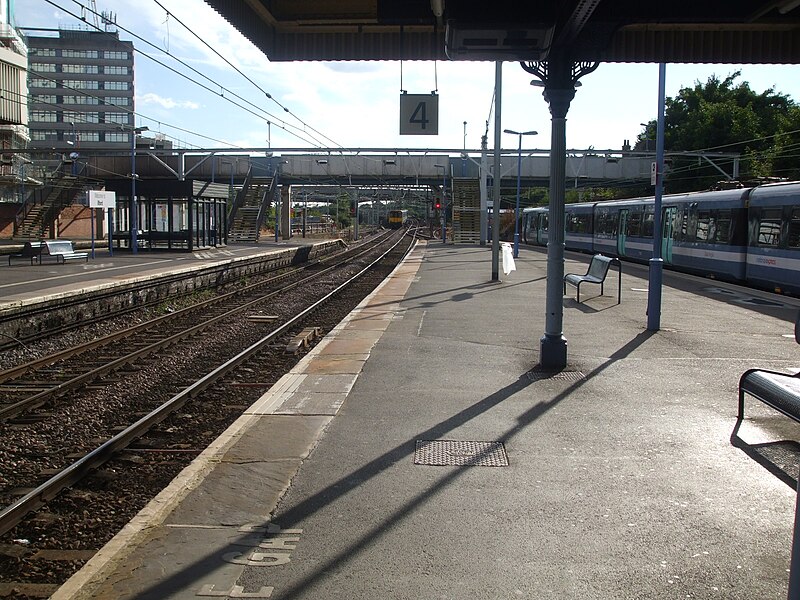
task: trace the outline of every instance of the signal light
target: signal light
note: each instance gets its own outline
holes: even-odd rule
[[[441,208],[441,204],[440,201],[437,200],[435,203],[435,209],[439,210]]]

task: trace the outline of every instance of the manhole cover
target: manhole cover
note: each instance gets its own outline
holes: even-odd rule
[[[416,440],[414,463],[420,465],[443,466],[508,466],[508,460],[504,445],[500,442],[437,440]]]
[[[585,378],[584,373],[577,371],[563,371],[553,372],[533,370],[527,373],[528,378],[533,381],[548,380],[552,380],[573,382],[581,380]]]

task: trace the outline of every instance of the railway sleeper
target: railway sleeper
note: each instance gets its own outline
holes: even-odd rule
[[[286,347],[286,352],[288,353],[297,354],[301,348],[307,348],[311,342],[321,335],[321,327],[308,327],[303,329],[301,333],[293,337]]]

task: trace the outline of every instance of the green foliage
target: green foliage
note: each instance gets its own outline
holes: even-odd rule
[[[741,153],[740,179],[765,177],[800,178],[800,168],[794,154],[800,143],[800,108],[789,96],[777,93],[772,88],[759,94],[754,92],[747,82],[735,83],[741,72],[737,71],[722,79],[712,75],[705,84],[696,81],[694,87],[683,87],[676,97],[666,99],[665,122],[665,152],[692,151],[736,153]],[[674,158],[665,185],[673,192],[708,188],[724,176],[704,159],[694,158]],[[647,139],[652,146],[656,131],[656,122],[652,120],[638,137],[637,149],[643,149]],[[723,158],[718,163],[728,174],[732,171],[730,158],[726,164]]]
[[[337,198],[336,209],[333,210],[331,215],[336,221],[337,227],[341,229],[349,227],[352,223],[352,218],[350,213],[352,205],[352,197],[345,192],[341,192]]]

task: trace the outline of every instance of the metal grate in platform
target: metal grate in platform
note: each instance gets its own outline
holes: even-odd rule
[[[414,464],[434,466],[484,466],[501,467],[509,465],[503,442],[466,441],[441,440],[417,440],[414,459]]]
[[[556,371],[558,372],[533,370],[527,373],[528,378],[533,381],[549,380],[573,382],[582,380],[586,377],[582,372],[578,371]]]

